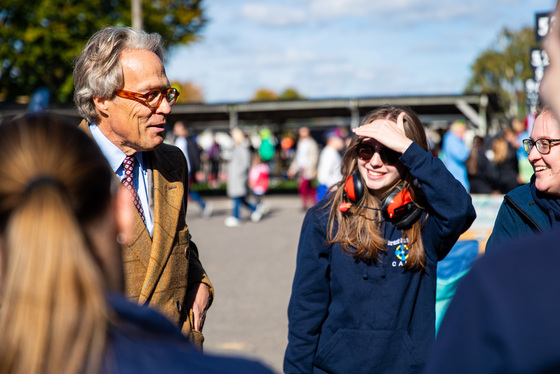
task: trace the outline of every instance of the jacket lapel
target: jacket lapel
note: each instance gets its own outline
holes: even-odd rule
[[[163,152],[156,150],[149,153],[153,177],[154,226],[152,238],[152,243],[148,261],[146,274],[139,299],[141,303],[147,301],[152,295],[161,276],[168,259],[172,251],[179,217],[184,197],[184,187],[181,179],[177,172],[175,163],[167,158]],[[143,226],[143,224],[139,215],[137,216]]]

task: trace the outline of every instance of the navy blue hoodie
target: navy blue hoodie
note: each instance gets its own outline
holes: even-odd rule
[[[447,170],[441,161],[414,143],[405,152],[400,159],[418,181],[429,203],[427,219],[423,227],[422,236],[427,258],[425,270],[413,271],[405,269],[407,243],[402,243],[402,233],[389,222],[382,224],[383,235],[387,240],[386,252],[382,252],[379,261],[364,261],[355,259],[341,248],[338,243],[330,245],[326,242],[329,206],[325,199],[307,212],[301,231],[292,293],[288,311],[289,323],[289,340],[284,362],[284,373],[415,373],[421,371],[429,348],[435,338],[435,298],[437,261],[443,259],[463,232],[467,230],[476,217],[470,196],[463,187]]]

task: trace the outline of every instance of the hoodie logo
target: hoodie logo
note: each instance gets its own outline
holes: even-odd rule
[[[404,262],[405,261],[407,260],[409,253],[409,249],[407,245],[405,244],[400,244],[395,250],[395,254],[398,259]]]
[[[392,261],[392,267],[403,267],[405,264],[409,256],[408,238],[403,239],[399,237],[398,239],[386,242],[389,250],[391,247],[395,248],[394,251],[395,256],[400,261]]]

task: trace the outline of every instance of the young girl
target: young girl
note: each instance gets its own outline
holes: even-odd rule
[[[470,197],[464,188],[428,150],[424,129],[418,117],[408,108],[384,106],[369,114],[361,127],[354,130],[355,135],[344,155],[342,169],[343,179],[328,197],[310,210],[303,223],[298,250],[297,265],[289,308],[289,340],[284,362],[284,372],[291,373],[416,373],[421,371],[429,348],[435,337],[435,299],[437,262],[445,257],[461,234],[466,231],[476,216]]]
[[[264,161],[258,152],[254,152],[253,158],[251,167],[249,171],[248,182],[256,201],[257,207],[262,207],[266,204],[263,200],[263,196],[265,195],[268,190],[269,186],[269,182],[270,168],[267,162]]]

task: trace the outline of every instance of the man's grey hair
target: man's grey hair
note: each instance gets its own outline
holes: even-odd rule
[[[93,99],[95,97],[106,99],[113,97],[115,90],[122,88],[124,84],[122,68],[120,61],[122,52],[132,50],[147,50],[155,53],[163,62],[165,58],[165,51],[161,36],[156,33],[148,33],[127,27],[108,27],[100,30],[92,36],[75,60],[74,71],[73,75],[75,88],[74,97],[74,102],[83,118],[89,123],[97,122],[98,114]]]

